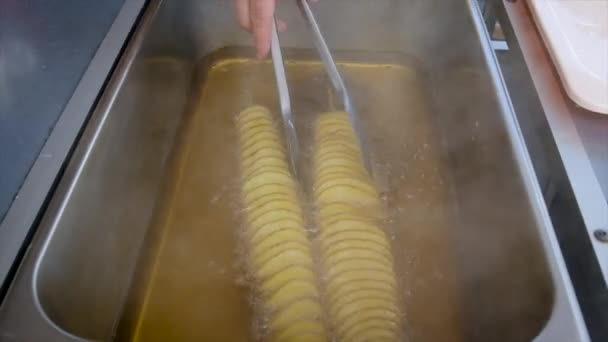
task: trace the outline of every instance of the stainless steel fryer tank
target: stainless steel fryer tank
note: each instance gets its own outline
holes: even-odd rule
[[[125,341],[256,340],[247,284],[243,277],[239,241],[238,175],[234,115],[248,104],[259,103],[279,112],[271,64],[253,60],[249,37],[237,27],[229,0],[169,0],[150,3],[78,145],[14,281],[0,309],[0,341],[35,341],[110,340]],[[391,236],[401,285],[406,337],[411,341],[584,341],[588,339],[566,270],[514,117],[474,1],[327,0],[314,5],[321,26],[336,57],[364,123],[373,161],[375,178],[388,208],[387,228]],[[289,30],[282,35],[297,127],[304,150],[302,181],[307,182],[306,152],[315,115],[333,107],[328,85],[296,8],[284,3],[279,14],[289,22]]]

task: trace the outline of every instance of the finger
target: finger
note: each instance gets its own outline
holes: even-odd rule
[[[279,19],[278,21],[277,28],[279,32],[285,32],[287,29],[287,23],[283,20]]]
[[[250,17],[258,59],[266,56],[270,50],[273,19],[276,2],[276,0],[251,0],[250,5]]]
[[[234,0],[235,8],[239,25],[244,29],[250,31],[251,29],[250,13],[249,2],[251,0]]]

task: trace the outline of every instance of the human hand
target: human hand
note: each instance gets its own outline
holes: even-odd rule
[[[256,50],[256,57],[261,58],[266,56],[270,49],[275,8],[277,0],[234,0],[238,20],[240,25],[245,29],[252,33]]]
[[[264,58],[268,53],[270,49],[274,16],[277,0],[234,0],[238,20],[241,27],[252,33],[254,40],[254,44],[256,48],[256,54],[257,58]],[[286,26],[285,22],[279,20],[277,29],[284,32]],[[311,0],[315,2],[318,0]]]

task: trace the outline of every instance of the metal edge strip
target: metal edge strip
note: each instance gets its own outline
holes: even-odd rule
[[[147,0],[126,0],[101,43],[60,116],[9,209],[4,219],[0,224],[0,283],[2,289],[7,285],[8,277],[34,225],[61,170],[109,75],[133,27]]]
[[[523,172],[522,177],[530,198],[534,213],[539,224],[544,228],[540,231],[546,252],[552,257],[548,259],[555,285],[555,299],[552,314],[544,328],[533,341],[553,341],[557,338],[572,341],[590,341],[589,335],[579,306],[574,291],[557,238],[546,207],[544,203],[544,198],[537,180],[535,172],[512,104],[508,96],[507,88],[503,77],[498,65],[498,60],[491,46],[490,40],[477,0],[467,0],[473,21],[480,39],[483,51],[498,98],[498,103],[504,114],[505,124],[512,142],[516,160]]]

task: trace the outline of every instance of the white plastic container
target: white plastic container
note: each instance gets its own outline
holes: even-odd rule
[[[529,0],[529,5],[537,24],[562,80],[565,89],[570,97],[579,105],[589,110],[600,113],[608,114],[608,0]]]

